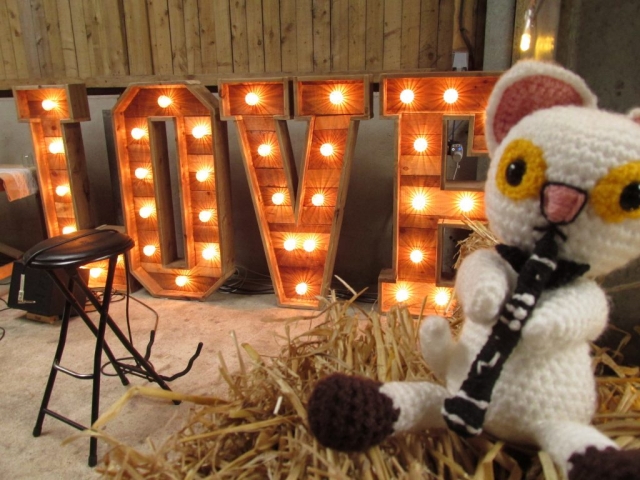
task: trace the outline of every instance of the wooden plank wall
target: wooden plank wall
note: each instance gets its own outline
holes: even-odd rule
[[[487,0],[85,0],[0,0],[0,90],[23,84],[55,84],[82,81],[89,87],[122,87],[137,81],[197,79],[208,85],[215,85],[220,77],[245,77],[288,74],[371,73],[432,69],[447,70],[451,69],[452,49],[465,48],[458,23],[462,7],[464,28],[475,38],[477,20],[481,18]],[[481,45],[473,47],[481,53]]]

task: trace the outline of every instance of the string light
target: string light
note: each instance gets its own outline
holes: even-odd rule
[[[202,257],[206,260],[212,260],[218,257],[219,255],[218,250],[215,245],[211,245],[202,250]]]
[[[401,102],[405,104],[409,104],[413,102],[415,97],[413,90],[409,89],[406,89],[401,92],[400,97]]]
[[[404,302],[408,300],[410,296],[409,290],[405,287],[400,287],[396,292],[396,298],[397,302]]]
[[[272,148],[270,144],[261,144],[258,148],[258,154],[263,157],[267,157],[271,154]]]
[[[164,95],[160,95],[162,96],[159,96],[157,102],[160,107],[165,108],[169,107],[172,103],[172,99],[168,96]]]
[[[415,249],[411,251],[410,255],[410,259],[413,263],[417,264],[422,262],[424,257],[424,255],[422,251],[418,249]]]
[[[315,239],[310,238],[310,239],[305,240],[303,244],[303,249],[308,252],[313,252],[316,248],[317,244]]]
[[[213,215],[213,214],[212,210],[201,210],[199,214],[199,220],[204,223],[208,222],[212,219]]]
[[[341,105],[344,101],[344,95],[341,90],[335,90],[330,93],[329,99],[332,104],[337,105]]]
[[[534,26],[535,8],[535,0],[532,0],[532,4],[525,12],[524,23],[524,27],[519,46],[522,52],[527,52],[531,46]]]
[[[50,153],[53,154],[63,154],[65,150],[64,149],[64,145],[62,139],[55,139],[50,143],[48,148]]]
[[[192,130],[192,134],[194,138],[199,139],[200,139],[209,134],[209,128],[205,125],[196,125]]]
[[[196,180],[201,183],[206,181],[209,177],[210,173],[210,171],[206,169],[203,169],[196,172]]]
[[[153,256],[156,251],[156,246],[152,244],[148,244],[143,247],[143,254],[148,257],[149,257]]]
[[[54,100],[50,99],[46,99],[42,101],[42,108],[46,111],[50,111],[56,108],[58,108],[58,102]]]
[[[247,105],[251,106],[255,106],[256,105],[260,102],[260,98],[257,94],[253,92],[249,92],[245,97],[245,101]]]
[[[144,218],[148,218],[152,215],[154,211],[154,207],[146,205],[140,208],[139,213],[140,217]]]
[[[77,231],[76,227],[69,225],[71,226],[67,226],[63,227],[62,232],[64,234],[68,234]]]
[[[475,205],[475,201],[473,197],[469,195],[463,195],[459,200],[459,208],[462,212],[466,213],[470,212],[474,209]]]
[[[70,187],[67,185],[60,185],[56,187],[55,192],[58,196],[62,197],[66,195],[70,192]]]
[[[272,202],[273,204],[278,206],[283,204],[285,200],[285,196],[283,192],[277,192],[272,195]]]
[[[333,145],[329,143],[324,143],[326,144],[321,145],[320,150],[321,154],[326,157],[330,156],[334,153],[334,149]]]
[[[428,142],[426,138],[422,137],[418,137],[414,142],[414,148],[417,152],[421,153],[427,150],[428,146]]]
[[[137,167],[134,173],[135,177],[142,180],[148,177],[150,172],[149,169],[141,167]]]
[[[288,237],[283,243],[284,249],[288,251],[292,251],[296,249],[297,247],[297,239],[294,237]]]
[[[296,293],[301,296],[306,294],[308,290],[308,284],[304,282],[300,282],[302,283],[297,284],[295,288]]]
[[[177,286],[182,287],[186,286],[188,282],[189,281],[187,276],[183,275],[180,275],[176,277],[175,282]]]
[[[444,93],[443,98],[446,103],[451,104],[455,103],[458,99],[458,92],[457,90],[453,88],[448,88]]]
[[[444,289],[439,289],[436,293],[434,297],[434,301],[436,305],[441,306],[446,306],[448,303],[450,299],[450,294],[448,290]]]
[[[145,129],[137,127],[131,130],[131,135],[135,140],[139,140],[146,136],[148,134],[147,133],[146,129]]]
[[[104,269],[97,267],[95,267],[90,269],[90,276],[93,278],[98,278],[102,274],[103,270]]]
[[[423,193],[419,193],[415,194],[412,200],[412,206],[415,210],[420,211],[424,210],[426,208],[427,202],[427,198],[425,194]]]
[[[312,197],[311,201],[314,206],[321,206],[324,204],[325,200],[325,196],[321,193],[317,193],[312,196]]]

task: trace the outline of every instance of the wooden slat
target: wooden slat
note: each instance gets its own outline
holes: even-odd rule
[[[438,24],[439,0],[421,0],[420,21],[420,46],[418,64],[418,68],[435,68],[436,64],[438,33]]]
[[[2,58],[2,66],[0,68],[4,73],[5,78],[14,79],[18,77],[16,61],[13,46],[11,31],[5,3],[0,1],[0,55]]]
[[[402,0],[402,19],[401,52],[400,56],[402,69],[413,69],[418,68],[420,24],[420,0]]]
[[[59,26],[64,65],[66,76],[74,77],[79,75],[75,41],[69,0],[58,0],[57,5]]]
[[[331,5],[330,0],[313,0],[313,32],[314,72],[326,72],[330,71],[331,65],[331,15]]]
[[[348,68],[349,37],[345,34],[349,28],[349,3],[343,0],[331,0],[331,70],[335,72],[346,72]]]
[[[153,64],[151,50],[151,43],[149,27],[149,19],[145,0],[128,0],[123,3],[125,24],[127,43],[127,49],[129,64],[129,70],[132,75],[148,75],[153,73]]]
[[[103,21],[101,33],[104,37],[104,44],[108,53],[107,57],[108,61],[108,69],[111,75],[117,76],[128,75],[129,71],[128,66],[128,59],[125,34],[124,8],[121,2],[119,1],[110,4],[103,2],[102,7]]]
[[[56,0],[42,0],[42,5],[44,10],[46,25],[46,30],[42,33],[47,35],[48,39],[52,63],[52,67],[53,75],[57,77],[65,75],[65,65],[63,61],[61,61],[63,57],[63,52],[60,27],[58,17],[58,12]]]
[[[78,77],[85,78],[91,77],[92,73],[91,67],[90,52],[91,45],[87,37],[87,32],[86,28],[83,2],[77,2],[70,8],[70,12],[75,50],[78,73]]]
[[[231,36],[231,25],[229,3],[225,1],[218,1],[213,3],[215,4],[215,32],[217,55],[217,68],[218,72],[234,72]]]
[[[173,64],[173,73],[178,75],[188,73],[186,32],[185,31],[185,23],[184,0],[168,0],[168,4],[171,39],[171,48]]]
[[[213,60],[207,59],[212,65],[216,66],[215,57],[215,25],[212,14],[204,18],[204,11],[202,21],[207,22],[207,28],[206,35],[201,26],[200,22],[198,0],[184,0],[184,24],[185,36],[186,58],[187,72],[191,74],[198,73],[202,73],[202,47],[201,36],[209,35],[207,41],[213,40]],[[202,2],[210,5],[212,2]]]
[[[384,51],[384,9],[383,0],[367,0],[366,28],[365,47],[366,62],[365,66],[367,71],[378,71],[382,70]]]
[[[455,4],[454,0],[440,0],[440,6],[438,14],[438,31],[437,60],[436,65],[438,70],[451,70],[452,66],[453,31]]]
[[[30,0],[31,11],[26,10],[25,14],[32,16],[34,36],[29,40],[34,39],[37,51],[41,74],[45,76],[50,76],[54,75],[51,54],[49,43],[49,39],[47,33],[45,12],[42,0]]]
[[[402,12],[397,3],[393,1],[386,1],[384,9],[384,45],[383,70],[400,70],[400,65],[401,33],[401,26]]]
[[[12,44],[16,66],[17,78],[26,78],[30,76],[29,64],[29,59],[27,53],[29,49],[25,47],[24,42],[23,29],[20,16],[20,11],[18,5],[18,0],[5,0],[6,8],[6,14],[9,24],[12,40]]]
[[[296,25],[297,47],[297,73],[308,73],[313,71],[313,29],[312,6],[312,0],[298,0],[296,3]]]
[[[264,50],[265,72],[281,72],[282,68],[282,61],[280,33],[280,11],[279,0],[263,0],[263,14]]]
[[[280,0],[280,19],[281,23],[280,38],[282,57],[282,71],[288,73],[292,73],[297,71],[297,40],[296,17],[296,0]]]
[[[366,0],[349,0],[349,62],[348,66],[350,71],[362,71],[365,67],[366,16]]]
[[[231,43],[233,51],[233,72],[249,72],[249,57],[247,31],[247,13],[246,0],[238,0],[231,3],[230,8],[231,32]]]
[[[260,73],[265,71],[264,31],[263,30],[263,17],[262,19],[263,9],[262,0],[246,0],[246,19],[247,35],[248,57],[248,64],[249,72],[254,73]]]
[[[95,0],[89,0],[84,3],[84,13],[86,34],[89,46],[89,60],[91,71],[93,76],[100,76],[106,74],[103,59],[103,52],[100,37],[100,24],[102,20],[100,9],[100,4]]]
[[[3,54],[2,50],[0,48],[0,79],[5,79],[7,78],[5,74],[5,68]]]
[[[173,64],[172,59],[170,23],[168,5],[167,0],[147,0],[148,7],[152,57],[153,61],[154,73],[159,74],[169,74],[173,73]]]

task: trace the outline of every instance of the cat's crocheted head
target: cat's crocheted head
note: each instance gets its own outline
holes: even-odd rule
[[[596,99],[583,80],[567,70],[552,64],[530,61],[519,63],[502,76],[491,95],[486,115],[486,141],[492,159],[485,188],[486,212],[490,226],[503,243],[532,251],[535,242],[541,235],[538,230],[554,224],[567,239],[559,243],[560,258],[590,265],[589,276],[603,275],[624,265],[640,254],[640,109],[633,111],[627,116],[597,109]]]

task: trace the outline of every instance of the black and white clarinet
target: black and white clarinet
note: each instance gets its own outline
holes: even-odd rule
[[[524,263],[520,271],[514,292],[502,308],[486,342],[472,364],[466,378],[455,396],[446,399],[442,411],[444,418],[450,429],[465,437],[479,435],[482,431],[486,412],[489,405],[494,387],[505,363],[521,337],[522,329],[531,315],[542,292],[548,285],[558,265],[557,257],[558,249],[555,239],[555,235],[562,235],[552,227],[536,243],[533,252]]]

